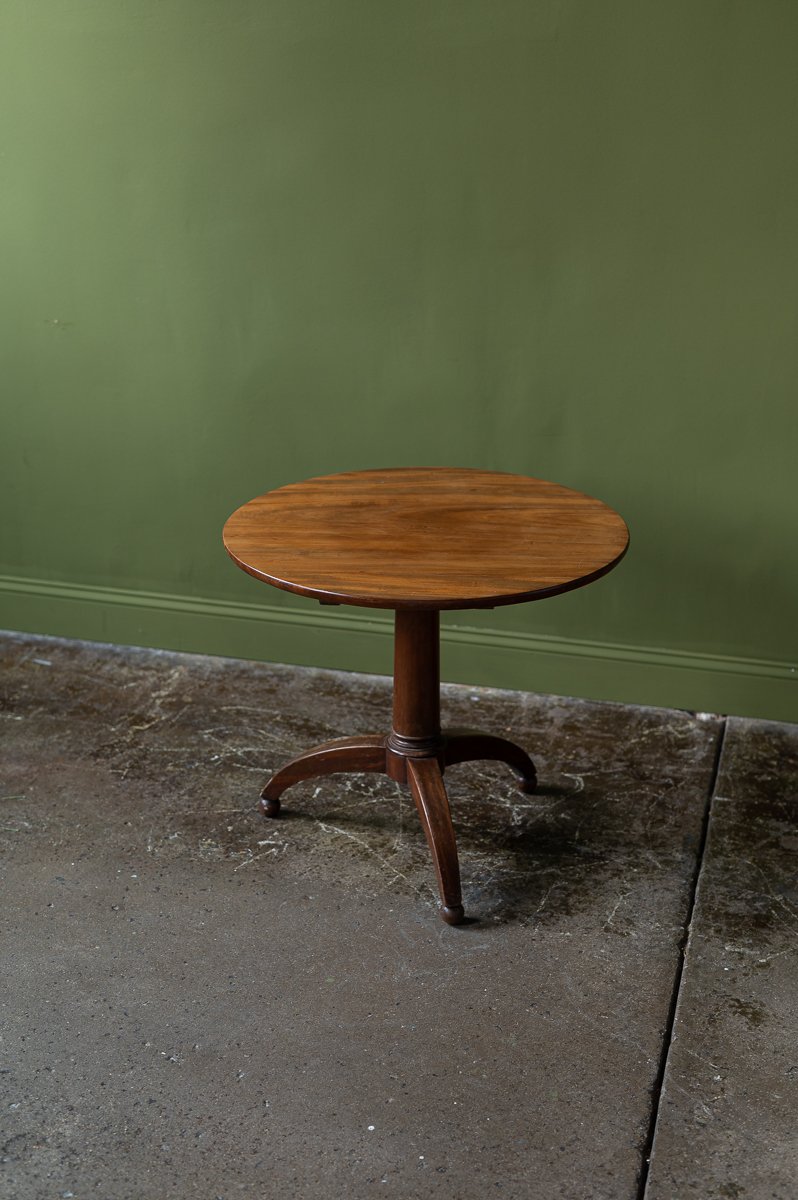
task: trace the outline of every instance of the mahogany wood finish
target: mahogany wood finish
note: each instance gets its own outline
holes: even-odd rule
[[[261,793],[261,808],[265,816],[274,817],[280,815],[280,795],[289,787],[296,783],[312,777],[349,771],[364,772],[376,771],[384,773],[386,769],[386,754],[385,737],[377,735],[367,735],[359,737],[338,739],[321,745],[293,759],[273,775]]]
[[[388,773],[399,782],[407,782],[406,759],[440,754],[443,743],[440,726],[439,617],[437,611],[396,610],[395,617],[393,727],[388,739]]]
[[[628,544],[628,532],[622,519],[602,502],[557,484],[520,475],[454,468],[409,468],[323,476],[270,491],[239,508],[226,522],[224,540],[228,553],[244,571],[276,587],[318,599],[365,607],[447,609],[490,607],[537,599],[579,587],[606,573],[622,558]]]
[[[456,840],[446,791],[443,782],[442,770],[436,758],[414,758],[407,761],[408,780],[433,859],[442,903],[441,915],[448,924],[457,925],[464,920],[464,912],[461,895],[460,875]]]
[[[452,468],[422,469],[407,468],[323,476],[266,493],[238,509],[225,524],[224,541],[228,553],[241,568],[258,579],[326,603],[395,609],[393,729],[386,735],[371,735],[335,740],[298,757],[276,772],[264,787],[260,805],[266,817],[280,814],[280,795],[293,784],[312,777],[343,771],[378,771],[410,787],[431,852],[439,886],[443,919],[451,925],[464,920],[456,840],[443,775],[448,766],[481,758],[501,760],[512,769],[523,792],[532,792],[537,784],[534,765],[525,751],[506,739],[476,731],[440,730],[439,610],[489,607],[537,599],[582,586],[610,571],[625,554],[629,535],[623,520],[602,502],[554,483],[516,475]]]
[[[519,789],[528,794],[534,793],[537,785],[537,777],[534,765],[528,754],[514,743],[504,738],[475,731],[452,730],[447,733],[444,750],[444,760],[446,766],[478,760],[495,760],[503,762],[512,769],[517,779]]]

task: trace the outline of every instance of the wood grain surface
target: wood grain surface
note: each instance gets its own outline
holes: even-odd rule
[[[628,546],[628,531],[621,517],[601,501],[557,484],[525,476],[460,468],[397,468],[321,476],[265,493],[240,507],[224,525],[224,544],[232,559],[249,574],[282,589],[322,600],[367,607],[449,609],[496,606],[541,598],[582,586],[606,573],[620,561]]]

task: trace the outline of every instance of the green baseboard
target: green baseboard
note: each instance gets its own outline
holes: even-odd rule
[[[5,576],[0,579],[0,627],[16,631],[304,665],[389,674],[392,667],[392,619],[380,611],[320,607],[307,600],[299,607],[233,602]],[[793,664],[636,646],[582,641],[462,625],[445,625],[442,632],[442,668],[444,679],[455,682],[798,722],[798,668]]]

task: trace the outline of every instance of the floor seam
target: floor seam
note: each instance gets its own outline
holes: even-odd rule
[[[728,725],[728,718],[724,717],[719,731],[704,811],[683,932],[679,947],[678,965],[676,970],[657,1074],[652,1091],[652,1103],[648,1131],[642,1153],[642,1162],[636,1200],[646,1200],[651,1159],[659,1118],[660,1104],[674,1033],[675,1021],[681,995],[688,952],[690,945],[695,907],[703,870],[717,782]]]

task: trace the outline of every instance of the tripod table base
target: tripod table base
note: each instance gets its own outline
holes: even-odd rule
[[[480,759],[492,759],[504,762],[514,771],[520,790],[532,793],[536,786],[536,772],[531,759],[519,746],[503,738],[474,731],[454,730],[431,738],[414,740],[391,735],[366,735],[335,740],[319,746],[289,762],[273,775],[261,793],[261,809],[265,816],[276,817],[280,814],[280,798],[285,790],[294,784],[314,777],[341,772],[377,772],[409,785],[433,859],[442,905],[441,916],[449,925],[457,925],[464,920],[457,846],[443,775],[447,766]]]

